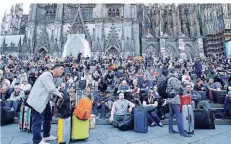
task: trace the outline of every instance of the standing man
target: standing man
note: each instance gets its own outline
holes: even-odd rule
[[[168,78],[166,91],[168,94],[168,98],[167,102],[169,103],[169,118],[168,122],[169,128],[169,133],[180,133],[181,136],[187,137],[191,137],[192,136],[188,134],[184,131],[183,127],[182,116],[180,110],[180,106],[181,102],[180,100],[180,96],[182,92],[181,91],[182,88],[181,81],[176,78],[178,77],[176,77],[178,74],[175,69],[176,68],[170,68],[169,70],[169,74]],[[175,115],[179,132],[174,130],[173,127],[173,117],[175,113]]]
[[[52,117],[52,113],[49,101],[50,101],[50,95],[58,96],[58,97],[62,98],[62,94],[55,88],[54,81],[54,77],[59,77],[63,75],[64,71],[64,66],[60,64],[56,64],[55,66],[51,68],[51,71],[44,72],[44,73],[39,76],[34,85],[32,89],[28,98],[27,103],[33,108],[32,121],[33,142],[33,144],[50,144],[44,141],[54,140],[57,138],[54,136],[50,135],[51,123]],[[43,121],[43,139],[41,136],[41,127]]]

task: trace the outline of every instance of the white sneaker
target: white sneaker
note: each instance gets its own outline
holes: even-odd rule
[[[42,139],[42,142],[41,140],[39,144],[51,144],[46,142]]]
[[[43,138],[43,141],[52,141],[57,139],[57,137],[51,135],[48,137]]]

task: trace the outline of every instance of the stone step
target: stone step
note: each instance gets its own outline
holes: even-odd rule
[[[216,119],[215,122],[216,125],[222,125],[231,124],[231,120],[223,119]],[[108,118],[104,119],[96,119],[96,125],[108,125],[110,124],[108,120]],[[224,107],[224,105],[223,104],[211,103],[210,102],[211,109],[214,110],[223,109]],[[168,115],[168,113],[165,115],[166,119],[162,121],[164,125],[168,124],[168,119],[167,121]],[[54,117],[53,118],[51,123],[53,124],[57,124],[57,122],[58,118]],[[19,121],[19,119],[15,119],[14,123],[18,123]],[[176,124],[176,122],[174,119],[174,124]]]
[[[231,120],[227,119],[216,119],[215,121],[215,125],[231,125]],[[106,119],[96,119],[96,125],[110,125],[108,118],[104,118]],[[53,118],[52,122],[50,123],[55,124],[57,124],[57,120],[59,120],[57,118]],[[166,120],[162,120],[162,123],[165,125],[169,124],[168,123],[168,119],[164,119]],[[14,123],[18,123],[19,121],[19,119],[15,119]],[[176,124],[176,120],[174,118],[173,123]]]
[[[224,104],[212,103],[210,103],[211,110],[212,109],[224,109]]]
[[[231,125],[231,120],[225,119],[216,119],[215,121],[215,125]],[[96,121],[96,125],[110,125],[110,124],[108,120],[109,119],[97,119]],[[168,119],[164,119],[166,120],[162,120],[162,122],[164,125],[168,125]],[[176,126],[176,121],[174,118],[173,122]]]

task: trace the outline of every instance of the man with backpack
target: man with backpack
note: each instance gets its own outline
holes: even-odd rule
[[[169,104],[169,118],[168,122],[169,128],[169,133],[180,133],[181,136],[187,137],[191,137],[192,136],[188,134],[184,131],[183,126],[182,118],[180,110],[180,106],[181,102],[180,100],[180,96],[183,92],[182,93],[182,88],[181,81],[175,76],[177,76],[177,72],[176,72],[175,68],[170,68],[169,70],[169,74],[167,78],[167,83],[166,92],[168,93],[168,97],[167,101]],[[175,113],[175,115],[179,132],[175,131],[173,128],[173,117]]]

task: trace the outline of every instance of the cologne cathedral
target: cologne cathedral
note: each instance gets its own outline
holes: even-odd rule
[[[1,30],[0,43],[1,52],[8,52],[16,54],[37,54],[58,56],[71,55],[75,57],[81,52],[88,56],[92,57],[106,55],[118,56],[122,55],[123,57],[140,55],[145,56],[149,55],[153,57],[167,56],[172,57],[181,57],[189,59],[196,57],[202,57],[219,56],[224,55],[224,42],[231,39],[231,4],[151,4],[147,5],[141,4],[30,4],[30,15],[23,14],[22,4],[17,4],[11,7],[10,13],[5,13],[1,23]]]

